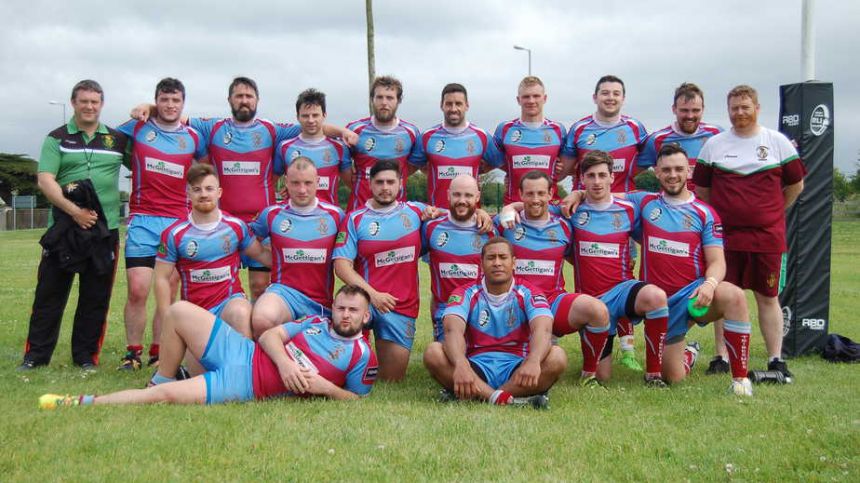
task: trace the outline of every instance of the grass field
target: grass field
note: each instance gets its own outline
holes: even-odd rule
[[[787,386],[756,386],[754,398],[741,400],[726,393],[730,377],[704,376],[705,364],[699,363],[689,380],[666,391],[645,389],[638,374],[617,366],[608,391],[583,390],[575,383],[581,361],[577,337],[561,339],[572,361],[567,373],[551,392],[550,411],[491,407],[475,403],[441,404],[434,399],[438,389],[421,365],[421,353],[431,337],[425,294],[419,334],[405,384],[377,384],[370,398],[351,403],[324,401],[275,401],[214,407],[93,407],[45,412],[37,409],[36,398],[45,392],[100,393],[144,385],[151,372],[121,373],[114,370],[124,350],[122,315],[126,287],[121,266],[115,291],[100,371],[84,374],[71,365],[69,346],[70,310],[64,321],[62,334],[51,367],[23,374],[15,371],[22,355],[39,254],[39,231],[0,232],[0,273],[4,273],[0,301],[0,481],[239,480],[482,480],[673,481],[685,480],[822,481],[860,481],[860,365],[829,365],[816,355],[789,361],[797,382]],[[834,223],[831,330],[860,340],[860,223]],[[762,368],[766,359],[760,333],[753,329],[751,368]],[[705,360],[712,354],[712,331],[695,327],[688,338],[701,341]],[[642,358],[642,336],[637,329],[637,345]],[[427,270],[422,264],[422,285],[427,286]]]

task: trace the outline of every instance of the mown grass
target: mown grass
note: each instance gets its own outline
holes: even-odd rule
[[[434,399],[438,389],[422,367],[420,355],[429,340],[428,297],[425,291],[417,341],[406,383],[378,384],[370,398],[352,403],[325,401],[274,401],[213,407],[96,407],[48,412],[37,410],[36,398],[44,392],[101,393],[145,384],[150,371],[128,374],[113,370],[125,347],[121,315],[126,286],[120,267],[100,371],[87,375],[71,366],[69,348],[70,310],[51,367],[24,374],[14,371],[22,355],[39,254],[38,231],[0,233],[0,273],[4,274],[0,290],[0,477],[4,481],[65,480],[79,481],[156,480],[580,480],[585,481],[776,480],[859,481],[860,469],[860,366],[829,365],[815,355],[790,361],[797,383],[786,386],[756,386],[755,398],[742,400],[727,394],[728,377],[704,376],[704,363],[697,366],[689,380],[666,391],[646,390],[638,374],[618,366],[607,391],[584,390],[575,385],[581,359],[578,339],[569,336],[561,341],[572,362],[562,381],[551,391],[551,411],[489,407],[481,404],[439,404]],[[831,330],[860,340],[860,245],[860,223],[834,223]],[[711,330],[695,328],[690,337],[702,342],[705,361],[714,348]],[[752,368],[763,367],[765,355],[760,333],[753,331]],[[427,270],[422,267],[422,284],[427,282]]]

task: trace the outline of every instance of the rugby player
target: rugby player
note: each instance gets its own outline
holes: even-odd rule
[[[151,404],[163,402],[177,404],[211,404],[257,400],[275,397],[298,397],[319,396],[342,400],[355,399],[369,394],[376,375],[376,361],[373,352],[361,334],[362,326],[369,318],[369,297],[361,288],[343,285],[336,295],[332,319],[311,317],[269,329],[256,343],[240,335],[212,313],[188,302],[180,301],[169,308],[164,319],[164,349],[158,371],[146,389],[131,389],[101,396],[91,395],[69,396],[46,394],[38,398],[41,409],[53,409],[63,406],[78,406],[110,404]],[[177,382],[170,375],[175,374],[187,349],[200,360],[207,373]]]
[[[521,280],[526,281],[547,296],[553,317],[552,334],[559,337],[578,331],[580,335],[583,363],[580,382],[584,386],[599,385],[596,375],[599,359],[606,345],[609,332],[609,315],[606,306],[593,296],[566,292],[563,268],[565,257],[569,256],[574,245],[568,221],[560,216],[556,206],[550,211],[551,181],[546,173],[534,170],[525,174],[520,180],[519,196],[522,202],[509,205],[497,219],[497,228],[501,236],[512,244],[516,260],[514,274]],[[518,216],[514,216],[513,211],[519,211]]]
[[[544,106],[547,100],[544,85],[540,78],[533,76],[528,76],[522,79],[518,87],[517,102],[521,109],[520,118],[500,123],[494,133],[494,139],[501,153],[489,164],[493,167],[503,169],[506,173],[506,192],[504,198],[504,205],[520,200],[518,190],[522,176],[533,169],[547,174],[552,180],[558,169],[559,158],[566,134],[565,127],[560,123],[544,118]],[[550,192],[554,200],[558,197],[554,181]]]
[[[481,276],[480,251],[486,241],[497,235],[494,227],[485,233],[479,226],[478,219],[476,214],[480,193],[476,179],[468,174],[462,174],[455,177],[450,183],[447,189],[449,210],[447,216],[426,221],[421,225],[422,242],[430,269],[431,290],[432,296],[431,314],[434,340],[441,341],[443,336],[442,316],[448,299],[453,290],[462,285],[477,280]]]
[[[129,136],[132,144],[131,168],[132,174],[132,192],[130,198],[130,216],[126,238],[125,256],[128,293],[124,313],[126,331],[127,351],[118,369],[125,370],[140,369],[143,338],[146,326],[146,301],[149,296],[156,256],[162,233],[167,227],[188,214],[185,176],[195,159],[205,156],[205,146],[199,131],[180,122],[185,99],[185,86],[177,79],[165,78],[158,83],[155,90],[155,116],[147,121],[131,120],[119,126],[118,130]],[[152,344],[149,351],[149,364],[158,363],[161,322],[156,311],[152,324]],[[178,278],[174,276],[174,284],[178,284]],[[175,285],[170,292],[175,293]]]
[[[187,174],[188,194],[191,204],[191,211],[185,219],[180,219],[162,233],[155,269],[155,295],[158,314],[162,319],[171,302],[170,277],[175,268],[179,273],[182,284],[180,292],[181,298],[208,310],[225,321],[234,329],[245,337],[251,338],[251,306],[246,298],[239,279],[240,253],[256,259],[263,265],[271,265],[271,256],[251,234],[244,222],[221,211],[217,206],[222,192],[214,169],[211,165],[199,163],[190,167]]]
[[[267,330],[289,320],[294,320],[308,316],[330,317],[334,279],[332,271],[332,255],[339,227],[345,218],[345,213],[337,206],[318,200],[318,173],[313,161],[306,157],[301,156],[294,159],[287,170],[285,183],[289,198],[285,203],[272,205],[264,209],[249,226],[258,239],[271,239],[272,259],[271,284],[255,303],[252,314],[252,324],[254,335],[259,336]]]
[[[371,321],[380,368],[380,379],[397,381],[402,379],[405,375],[415,334],[415,323],[419,307],[418,274],[418,260],[422,249],[420,229],[425,204],[416,202],[397,201],[402,184],[401,164],[392,158],[376,162],[369,174],[372,195],[363,208],[350,212],[340,229],[333,254],[335,274],[346,283],[361,287],[371,295]]]
[[[415,155],[414,164],[426,170],[427,178],[427,202],[439,208],[449,208],[449,187],[454,179],[461,175],[468,175],[477,180],[483,162],[485,169],[491,161],[498,160],[500,155],[493,139],[487,132],[469,122],[466,115],[469,109],[469,103],[466,89],[462,84],[452,83],[446,85],[442,90],[440,106],[444,117],[443,122],[425,131],[420,137]]]
[[[793,144],[783,134],[760,125],[757,121],[760,107],[756,90],[749,86],[741,85],[734,88],[728,93],[727,102],[732,129],[709,139],[701,150],[694,175],[697,192],[702,199],[711,203],[725,222],[725,237],[727,270],[725,279],[745,289],[751,289],[755,297],[760,327],[768,354],[768,370],[780,371],[787,377],[792,377],[782,356],[783,321],[778,295],[783,283],[782,270],[787,250],[785,223],[785,211],[796,201],[803,189],[806,170]],[[725,349],[718,344],[717,355],[724,355]]]
[[[372,116],[354,121],[348,124],[347,128],[358,135],[358,141],[354,144],[349,141],[353,162],[352,189],[348,206],[349,211],[363,209],[366,203],[372,196],[370,184],[370,172],[379,160],[392,160],[397,162],[401,175],[401,184],[396,194],[396,201],[406,201],[406,179],[416,168],[414,164],[420,132],[415,125],[397,117],[397,110],[403,98],[403,87],[400,81],[390,76],[382,76],[374,79],[370,89],[370,97]]]
[[[504,238],[494,237],[485,244],[481,251],[482,278],[455,290],[449,298],[443,321],[445,333],[444,342],[431,342],[424,354],[424,363],[433,378],[443,386],[443,398],[448,399],[480,399],[496,405],[525,404],[540,408],[548,408],[547,392],[567,367],[567,358],[562,348],[551,344],[552,316],[546,299],[536,288],[514,275],[515,258],[513,246]]]

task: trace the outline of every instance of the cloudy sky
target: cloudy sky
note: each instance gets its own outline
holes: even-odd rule
[[[596,78],[609,72],[620,76],[627,83],[626,113],[642,120],[650,132],[671,122],[672,89],[683,81],[697,82],[706,92],[706,120],[727,127],[724,95],[735,84],[748,83],[760,91],[763,124],[777,128],[779,85],[801,81],[800,48],[801,0],[649,1],[436,0],[432,1],[375,0],[376,72],[394,74],[405,83],[405,97],[399,115],[424,129],[440,121],[439,92],[446,82],[462,82],[470,90],[471,120],[491,131],[499,121],[517,117],[516,84],[527,71],[527,53],[511,48],[515,44],[532,48],[532,72],[544,80],[548,92],[547,116],[566,125],[594,111],[591,96]],[[161,77],[174,76],[184,81],[188,91],[186,112],[192,115],[227,116],[226,87],[236,74],[256,78],[261,90],[260,116],[276,120],[295,120],[294,98],[301,89],[315,86],[328,94],[329,121],[340,125],[367,114],[367,81],[364,0],[200,2],[196,1],[101,2],[89,1],[5,0],[4,28],[0,32],[0,67],[3,73],[0,100],[5,112],[0,121],[0,151],[37,156],[45,134],[61,122],[62,109],[48,101],[66,101],[76,80],[93,77],[103,85],[107,99],[101,120],[113,125],[125,120],[131,105],[152,99],[154,86]],[[860,148],[860,65],[858,60],[860,1],[816,0],[816,78],[834,83],[836,140],[835,163],[844,171],[853,172]]]

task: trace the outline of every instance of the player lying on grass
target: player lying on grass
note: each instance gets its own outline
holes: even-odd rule
[[[513,277],[516,260],[511,242],[496,236],[484,245],[481,255],[483,278],[453,291],[443,317],[444,342],[432,342],[424,353],[424,363],[431,375],[444,387],[443,394],[444,399],[477,399],[500,405],[517,404],[546,408],[548,403],[546,392],[558,379],[566,367],[567,359],[563,349],[551,344],[552,314],[546,298],[526,282]]]
[[[39,407],[52,410],[58,406],[72,406],[96,404],[148,404],[162,402],[177,404],[212,404],[233,401],[247,401],[279,396],[297,397],[322,396],[334,399],[354,399],[369,393],[376,376],[377,366],[375,355],[361,334],[362,327],[369,321],[369,295],[361,288],[345,285],[337,292],[334,302],[332,320],[316,316],[274,327],[263,334],[257,343],[245,338],[206,310],[184,301],[173,304],[166,313],[160,365],[148,388],[127,390],[101,396],[87,395],[74,396],[47,394],[39,397]],[[180,381],[167,376],[175,374],[187,349],[197,358],[207,370],[203,375]]]

